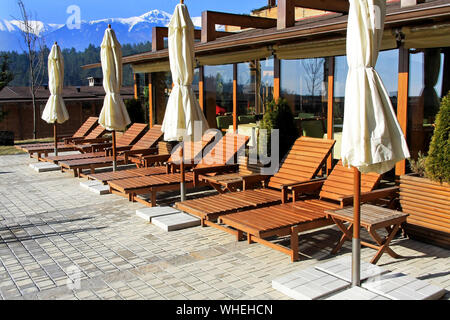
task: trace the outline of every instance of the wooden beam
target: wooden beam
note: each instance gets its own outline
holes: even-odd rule
[[[168,27],[153,27],[152,30],[152,52],[154,52],[165,49],[165,45],[164,40],[169,37],[168,36]],[[235,34],[232,32],[216,31],[216,37],[221,37],[230,35]],[[201,40],[201,37],[202,31],[198,29],[194,29],[194,39],[197,40]]]
[[[148,73],[147,76],[148,85],[149,103],[149,125],[151,129],[153,126],[153,94],[152,77],[152,73]]]
[[[237,130],[237,89],[238,91],[237,84],[238,72],[236,63],[234,63],[233,66],[233,131],[236,132]]]
[[[217,37],[216,25],[236,26],[243,28],[250,28],[265,29],[275,27],[277,24],[277,20],[275,19],[252,16],[235,14],[226,13],[211,11],[202,11],[202,31],[201,42],[207,42],[215,40]]]
[[[280,97],[281,95],[281,90],[280,85],[281,87],[280,76],[281,76],[280,71],[280,59],[279,59],[276,57],[274,57],[274,90],[273,97],[276,102]]]
[[[272,45],[275,43],[291,43],[305,40],[310,41],[316,37],[327,35],[328,36],[341,36],[346,33],[347,25],[347,20],[330,24],[325,19],[322,24],[312,27],[298,26],[280,31],[254,34],[240,37],[235,37],[221,41],[209,43],[196,43],[195,48],[196,54],[212,54],[216,52],[222,52],[225,48],[230,50],[237,51],[242,50],[250,46],[259,46]],[[450,5],[439,3],[432,7],[421,8],[421,10],[417,10],[412,7],[399,12],[387,13],[385,24],[385,30],[397,27],[403,23],[414,24],[418,24],[435,19],[448,19],[450,16]],[[168,50],[163,50],[159,52],[147,52],[123,57],[123,64],[129,64],[149,62],[164,59],[168,59]],[[81,66],[84,70],[102,67],[100,62]]]
[[[168,28],[164,27],[153,27],[152,30],[152,52],[155,52],[164,49],[164,37],[168,37]]]
[[[278,0],[277,16],[277,29],[283,29],[291,27],[295,25],[295,11],[296,7],[300,7],[304,8],[320,10],[342,13],[347,14],[349,9],[349,4],[348,0],[284,0]]]
[[[140,93],[140,75],[136,73],[133,74],[134,78],[134,97],[135,99],[139,99]]]
[[[295,25],[295,8],[294,1],[292,0],[278,0],[277,15],[277,29],[283,29],[291,27]]]
[[[199,69],[199,104],[203,112],[204,112],[204,103],[205,97],[204,93],[205,89],[204,82],[204,66],[200,66]]]
[[[349,0],[295,0],[295,7],[299,7],[311,9],[321,10],[340,13],[348,14],[349,10]]]
[[[401,46],[399,49],[399,61],[398,84],[397,114],[397,118],[404,135],[407,137],[408,109],[409,80],[409,73],[410,63],[409,52],[407,48]],[[396,164],[395,173],[398,176],[402,175],[406,173],[406,160],[402,160]]]
[[[327,139],[333,139],[334,131],[333,125],[334,115],[334,86],[335,64],[335,57],[328,57],[328,81],[327,104]],[[333,153],[332,151],[327,160],[327,174],[329,174],[331,170],[332,166],[333,157]]]

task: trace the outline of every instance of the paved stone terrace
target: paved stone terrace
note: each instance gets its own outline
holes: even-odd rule
[[[329,253],[339,235],[337,228],[331,227],[314,231],[300,237],[301,262],[291,263],[288,256],[258,244],[249,245],[245,242],[236,242],[234,237],[218,229],[198,227],[167,233],[135,216],[135,210],[144,206],[114,195],[98,196],[79,186],[81,180],[73,178],[69,173],[54,172],[38,174],[27,165],[37,161],[25,155],[0,157],[0,299],[280,299],[289,299],[271,287],[271,280],[284,274],[311,266],[333,258]],[[450,299],[450,251],[408,239],[398,238],[393,241],[392,248],[407,258],[396,260],[384,254],[378,265],[393,271],[400,271],[412,276],[427,280],[447,290],[444,299]],[[373,249],[362,248],[362,259],[368,262],[374,253]],[[351,255],[349,241],[339,255]],[[82,279],[72,284],[70,279]]]

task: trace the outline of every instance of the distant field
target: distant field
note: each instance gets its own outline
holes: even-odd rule
[[[0,146],[0,156],[5,155],[13,155],[26,153],[21,150],[17,149],[15,146]],[[45,138],[41,139],[37,139],[35,140],[31,139],[27,140],[15,141],[15,145],[28,144],[32,143],[36,143],[53,142],[53,138]]]

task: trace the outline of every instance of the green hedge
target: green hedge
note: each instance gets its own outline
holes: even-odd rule
[[[289,150],[299,135],[297,127],[294,120],[294,116],[286,100],[281,98],[276,101],[274,100],[270,102],[261,122],[260,127],[262,129],[266,129],[267,131],[268,144],[267,149],[270,154],[271,147],[270,143],[271,131],[273,129],[279,129],[279,143],[280,161]]]
[[[432,180],[450,183],[450,139],[449,135],[450,131],[450,91],[442,100],[439,112],[436,117],[434,132],[430,146],[429,152],[425,164],[425,168],[426,176]]]

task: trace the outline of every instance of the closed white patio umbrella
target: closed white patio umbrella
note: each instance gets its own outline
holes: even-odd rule
[[[201,121],[202,133],[209,128],[205,117],[199,105],[194,92],[191,86],[193,81],[195,64],[194,55],[194,26],[192,22],[187,8],[182,0],[176,7],[174,13],[168,26],[168,46],[171,72],[174,85],[167,104],[165,115],[162,126],[162,132],[164,132],[164,140],[169,141],[182,141],[184,136],[188,136],[192,138],[194,133],[194,122]],[[181,199],[183,202],[185,197],[184,182],[183,148],[181,148],[181,162],[180,166],[181,176]]]
[[[62,92],[64,79],[64,60],[60,48],[56,42],[55,42],[50,52],[48,59],[48,71],[50,96],[44,110],[41,118],[46,122],[54,125],[54,139],[55,147],[54,151],[56,156],[58,155],[57,142],[57,123],[62,124],[70,118],[62,96]]]
[[[355,187],[353,233],[352,285],[360,286],[360,241],[359,237],[360,223],[360,173],[374,172],[382,174],[392,169],[397,162],[410,157],[407,145],[396,116],[388,94],[375,68],[382,40],[386,10],[386,0],[350,0],[347,34],[347,59],[349,68],[346,85],[345,104],[341,157],[344,166],[355,167]]]
[[[103,74],[103,86],[106,94],[104,99],[104,103],[98,120],[99,124],[109,131],[112,131],[113,163],[114,172],[116,170],[116,159],[117,155],[116,148],[116,131],[124,131],[127,126],[131,122],[120,92],[122,85],[122,57],[121,46],[116,37],[115,33],[110,25],[107,26],[101,46],[101,62]]]

